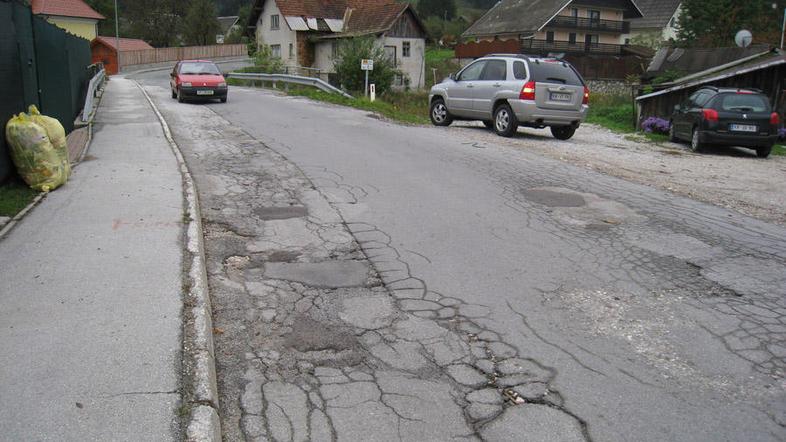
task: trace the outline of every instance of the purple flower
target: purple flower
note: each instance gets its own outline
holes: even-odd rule
[[[783,140],[786,139],[786,128],[780,128],[778,131],[778,136],[779,140]]]
[[[648,117],[642,122],[641,126],[644,131],[648,133],[656,133],[667,134],[670,128],[670,124],[668,120],[656,117]]]

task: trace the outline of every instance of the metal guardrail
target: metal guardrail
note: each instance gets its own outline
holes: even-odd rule
[[[287,84],[293,84],[314,87],[329,93],[336,93],[348,98],[354,98],[354,97],[322,80],[317,78],[282,74],[245,73],[239,73],[233,72],[226,75],[229,78],[272,82],[274,85],[279,82]]]
[[[87,122],[92,112],[97,90],[100,88],[106,78],[104,69],[102,67],[91,79],[88,85],[88,89],[86,93],[85,103],[82,112],[82,116],[81,118],[82,122]]]

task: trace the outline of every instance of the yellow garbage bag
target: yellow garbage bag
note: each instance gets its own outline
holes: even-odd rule
[[[53,190],[65,183],[67,179],[66,167],[67,161],[63,162],[62,157],[57,151],[52,144],[46,130],[41,126],[32,121],[28,115],[21,113],[10,119],[6,126],[6,136],[10,149],[11,156],[19,174],[31,188],[46,192]]]
[[[69,160],[69,155],[65,130],[61,123],[57,119],[41,114],[35,105],[30,105],[28,109],[28,114],[33,122],[41,126],[45,129],[50,140],[53,146],[64,163],[66,172],[66,180],[71,176],[71,168]]]

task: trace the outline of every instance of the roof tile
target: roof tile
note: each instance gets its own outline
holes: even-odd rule
[[[32,0],[31,4],[33,13],[38,14],[69,17],[97,19],[98,20],[105,19],[105,17],[93,9],[82,0]]]

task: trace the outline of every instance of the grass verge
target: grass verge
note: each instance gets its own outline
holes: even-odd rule
[[[15,216],[18,212],[25,208],[34,199],[38,192],[18,181],[12,180],[0,185],[0,216],[11,217]]]
[[[277,89],[292,96],[300,96],[319,101],[351,107],[358,109],[377,113],[392,120],[410,124],[425,124],[429,122],[428,115],[428,92],[389,92],[381,96],[374,102],[364,98],[347,98],[343,96],[322,91],[318,89],[290,87],[288,91]],[[235,79],[230,79],[230,84],[247,86],[251,82]]]
[[[782,156],[786,156],[786,146],[782,145],[774,145],[770,155]]]

